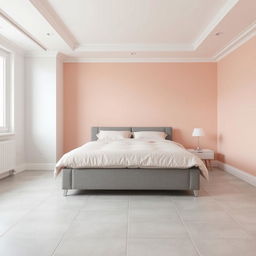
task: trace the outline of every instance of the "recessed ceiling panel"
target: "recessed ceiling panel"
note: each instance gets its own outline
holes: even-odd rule
[[[256,30],[256,1],[252,0],[25,0],[0,0],[0,8],[21,27],[25,29],[35,39],[49,50],[55,52],[60,52],[72,58],[86,58],[107,59],[124,58],[157,59],[172,58],[177,59],[212,60],[235,41]],[[0,33],[7,38],[33,54],[37,51],[38,46],[2,20],[0,24]]]
[[[70,1],[48,0],[49,3],[68,28],[74,35],[80,44],[154,44],[169,44],[186,48],[192,45],[197,38],[201,35],[209,25],[220,13],[227,4],[235,1],[230,0],[74,0]]]

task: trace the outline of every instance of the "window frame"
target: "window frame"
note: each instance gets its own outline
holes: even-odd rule
[[[0,56],[5,59],[4,60],[4,68],[5,66],[4,75],[4,97],[3,95],[4,103],[4,126],[0,128],[0,136],[4,134],[8,134],[12,133],[12,99],[11,90],[12,92],[11,83],[11,54],[3,49],[1,47],[0,49]]]

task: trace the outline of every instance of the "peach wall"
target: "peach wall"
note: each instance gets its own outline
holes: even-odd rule
[[[224,162],[254,175],[256,175],[256,36],[223,59],[218,64],[218,143],[219,159]]]
[[[196,140],[191,136],[193,127],[203,127],[207,135],[202,140],[202,146],[216,150],[217,138],[217,67],[216,63],[64,63],[64,150],[67,151],[80,145],[90,140],[90,127],[95,126],[170,126],[174,127],[174,140],[183,144],[188,147],[195,146]]]

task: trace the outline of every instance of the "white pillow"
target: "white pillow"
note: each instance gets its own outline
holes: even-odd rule
[[[96,135],[99,140],[105,140],[103,139],[111,140],[115,140],[129,138],[131,137],[131,132],[129,131],[110,131],[100,130],[100,132]]]
[[[168,135],[164,132],[150,131],[141,131],[137,132],[133,132],[133,135],[134,139],[159,139],[164,140],[167,136]]]

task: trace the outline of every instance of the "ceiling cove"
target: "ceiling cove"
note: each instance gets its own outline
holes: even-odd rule
[[[0,29],[1,37],[5,38],[23,49],[26,57],[41,56],[56,56],[58,52],[66,62],[214,62],[220,59],[256,34],[256,1],[242,0],[192,0],[161,0],[157,1],[153,0],[78,0],[66,1],[52,0],[29,0],[22,3],[18,0],[6,1],[0,0],[1,5],[0,14]],[[242,14],[244,19],[238,19]]]

